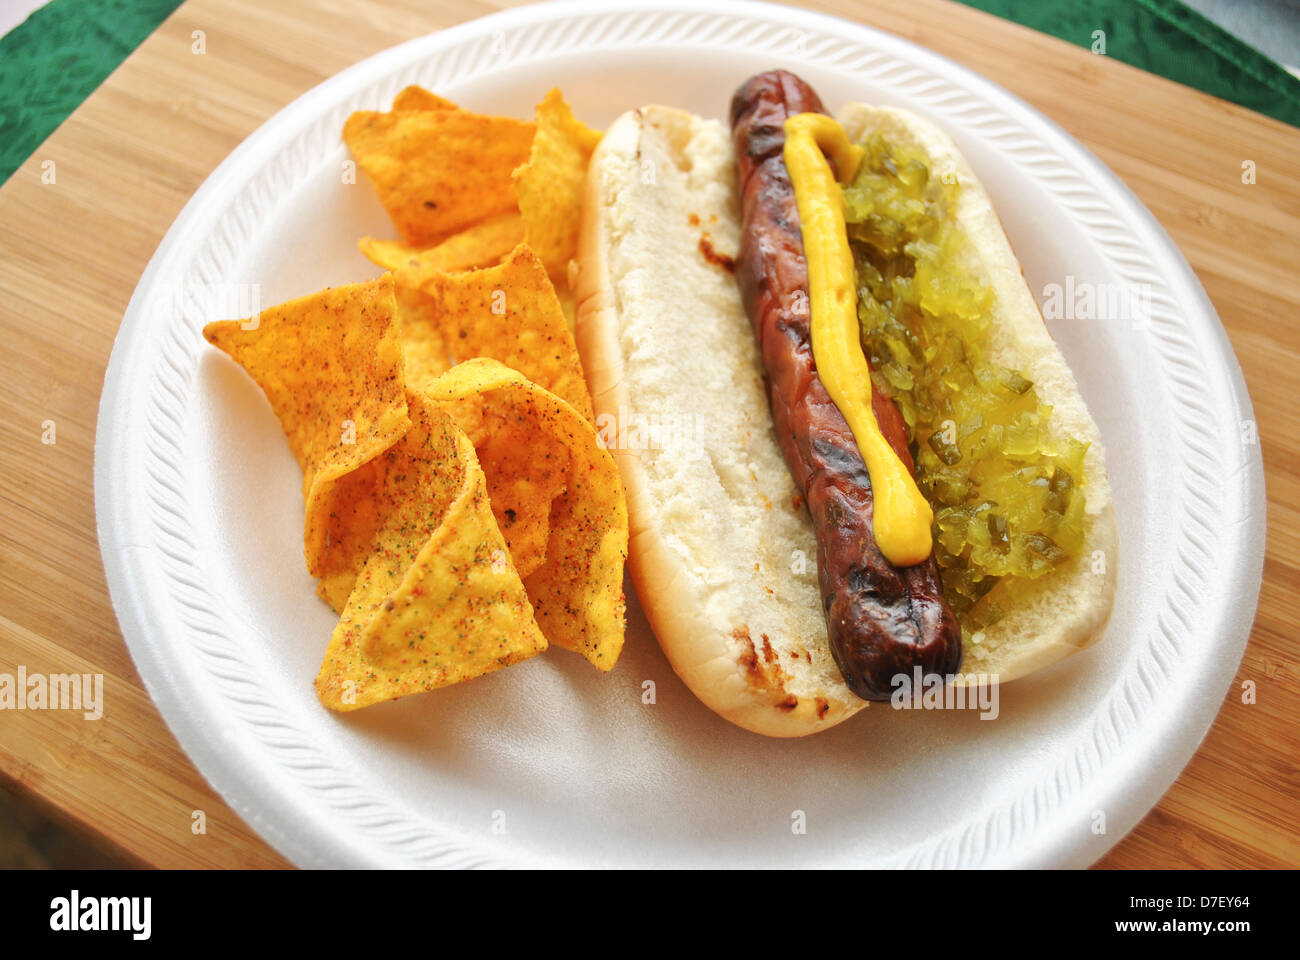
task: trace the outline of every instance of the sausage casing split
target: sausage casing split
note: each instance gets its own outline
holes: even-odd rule
[[[794,192],[783,158],[785,118],[804,112],[826,112],[816,94],[800,78],[780,69],[751,77],[735,93],[730,109],[744,224],[736,274],[760,347],[775,430],[791,474],[804,495],[816,531],[819,579],[831,652],[850,690],[866,700],[888,700],[900,673],[911,680],[914,666],[926,673],[955,673],[961,662],[960,627],[942,595],[940,574],[932,553],[922,564],[895,568],[880,552],[872,530],[874,498],[866,467],[849,426],[818,377],[812,351],[808,277]],[[908,469],[914,471],[903,420],[895,404],[872,387],[872,406],[883,434]]]

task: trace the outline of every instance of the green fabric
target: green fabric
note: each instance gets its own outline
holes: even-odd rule
[[[1104,30],[1107,55],[1300,127],[1300,81],[1263,55],[1176,0],[962,0],[973,6],[1091,49],[1095,30]],[[180,4],[181,0],[53,0],[0,40],[0,183],[4,182],[90,93]]]
[[[1300,80],[1284,68],[1178,0],[1096,0],[1082,3],[1077,0],[960,0],[966,4],[1092,50],[1095,30],[1104,30],[1105,55],[1300,127]]]
[[[0,39],[0,185],[5,181],[40,145],[177,6],[182,0],[57,0],[33,12],[26,21]]]

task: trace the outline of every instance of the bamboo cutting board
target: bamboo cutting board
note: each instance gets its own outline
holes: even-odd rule
[[[290,0],[272,5],[255,0],[189,0],[92,95],[0,191],[0,672],[104,673],[106,715],[94,723],[61,711],[0,714],[0,774],[10,784],[132,862],[162,867],[267,867],[286,863],[216,797],[170,735],[134,670],[110,606],[96,542],[92,495],[92,452],[99,394],[114,335],[135,284],[173,218],[214,167],[263,121],[307,89],[366,56],[403,41],[509,5],[445,0]],[[1230,334],[1253,398],[1267,476],[1269,539],[1259,611],[1244,661],[1205,744],[1159,805],[1100,862],[1107,867],[1300,865],[1300,669],[1300,405],[1295,384],[1300,363],[1300,130],[968,8],[936,0],[817,0],[813,7],[896,33],[965,64],[1029,101],[1089,147],[1133,189],[1168,230],[1200,277]],[[1245,160],[1255,163],[1257,183],[1241,183]],[[1254,682],[1256,703],[1241,702],[1244,681]],[[195,30],[204,30],[205,54],[192,53]],[[46,420],[55,422],[55,444],[42,443]],[[54,161],[55,184],[42,183],[46,161]],[[195,811],[204,812],[206,833],[194,833]]]

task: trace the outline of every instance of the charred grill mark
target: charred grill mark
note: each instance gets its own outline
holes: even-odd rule
[[[856,448],[850,449],[825,436],[816,436],[811,441],[812,451],[816,461],[820,463],[822,469],[848,479],[858,487],[870,489],[869,473],[861,456]]]
[[[794,709],[784,705],[788,702],[797,706],[797,698],[786,689],[790,677],[780,665],[779,658],[769,636],[765,634],[760,634],[761,650],[754,643],[748,625],[743,624],[733,629],[732,637],[742,646],[738,661],[747,684],[755,690],[771,697],[774,704],[783,709]]]

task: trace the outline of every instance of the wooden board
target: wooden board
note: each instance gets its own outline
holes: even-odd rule
[[[136,675],[109,603],[96,540],[92,495],[92,451],[100,387],[117,326],[139,276],[176,214],[213,168],[264,120],[304,91],[371,53],[499,7],[494,3],[303,0],[189,0],[0,188],[0,671],[104,673],[107,713],[97,722],[58,712],[0,713],[0,775],[93,838],[136,862],[163,867],[266,867],[285,863],[214,795],[171,736]],[[1300,131],[988,15],[939,0],[817,0],[820,9],[891,31],[965,64],[1031,102],[1088,146],[1134,190],[1172,235],[1203,282],[1232,338],[1254,401],[1267,476],[1270,535],[1259,612],[1239,675],[1198,755],[1151,814],[1100,863],[1106,867],[1300,865],[1300,669],[1300,404],[1295,386],[1300,360]],[[1242,161],[1255,161],[1257,183],[1241,183]],[[1255,682],[1257,703],[1241,703],[1240,684]],[[191,832],[196,809],[206,813],[206,834]],[[46,420],[56,423],[56,444],[41,443]],[[204,30],[205,54],[192,53],[194,30]],[[45,161],[54,161],[55,184],[41,183]]]

